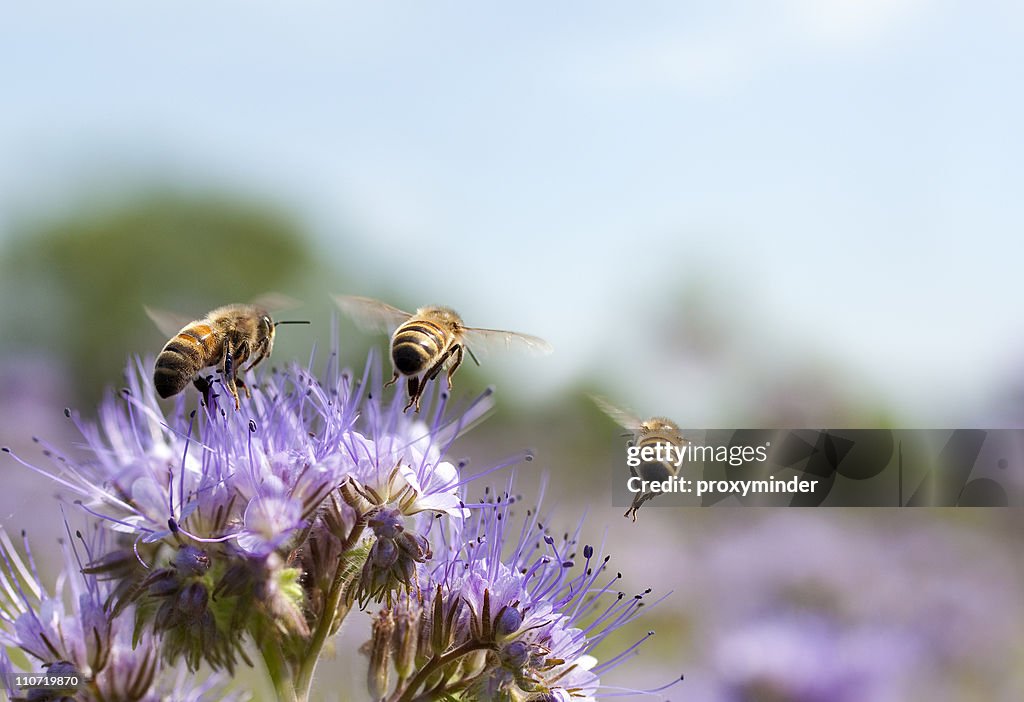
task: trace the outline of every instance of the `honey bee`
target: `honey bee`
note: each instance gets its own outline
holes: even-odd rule
[[[251,360],[246,370],[250,370],[271,354],[277,324],[310,323],[306,321],[273,322],[267,310],[262,305],[248,304],[231,304],[214,309],[203,318],[181,325],[182,318],[146,307],[146,312],[162,331],[174,334],[157,357],[154,370],[154,385],[160,397],[167,398],[180,393],[191,381],[209,401],[210,381],[198,375],[206,367],[217,366],[235,403],[235,410],[239,409],[238,387],[249,397],[248,388],[238,374],[243,364]]]
[[[479,365],[471,346],[479,349],[487,346],[502,345],[509,348],[516,346],[523,350],[537,354],[548,354],[553,349],[547,342],[537,337],[508,331],[467,327],[457,313],[449,307],[431,306],[419,308],[414,315],[373,299],[355,296],[335,296],[335,300],[341,309],[363,326],[370,329],[392,331],[390,350],[394,369],[393,377],[384,387],[392,385],[403,375],[407,378],[409,400],[403,411],[415,406],[415,411],[420,412],[421,398],[427,383],[447,367],[447,385],[451,389],[453,375],[460,365],[466,352]]]
[[[596,396],[590,396],[597,406],[622,427],[633,433],[631,444],[642,450],[646,446],[656,447],[660,444],[673,447],[678,451],[684,449],[690,442],[682,436],[679,426],[671,420],[664,417],[652,417],[643,421],[632,413],[615,406],[603,398]],[[633,476],[645,481],[663,481],[678,474],[678,467],[671,461],[642,462],[639,466],[630,466],[630,471]],[[646,492],[636,494],[629,509],[624,514],[635,522],[638,509],[658,493]]]

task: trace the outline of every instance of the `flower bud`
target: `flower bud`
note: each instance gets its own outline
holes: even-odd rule
[[[184,588],[179,595],[177,599],[177,605],[180,616],[184,621],[189,622],[195,621],[201,618],[206,612],[209,599],[209,594],[205,586],[199,582],[193,582]]]
[[[367,682],[370,695],[373,699],[381,699],[386,696],[389,685],[389,662],[391,651],[391,638],[395,627],[395,623],[389,610],[384,610],[373,620],[372,637],[369,643],[369,653],[370,657]]]
[[[395,542],[389,539],[378,539],[374,544],[371,550],[369,558],[373,563],[374,567],[380,569],[388,569],[399,559],[399,549]]]
[[[528,643],[521,641],[513,641],[503,648],[500,653],[501,662],[504,667],[516,670],[522,669],[529,663],[530,657],[530,649]]]
[[[362,493],[354,478],[348,477],[338,488],[345,502],[358,514],[364,514],[367,510],[371,509],[372,505]]]
[[[523,618],[516,607],[513,605],[509,605],[501,610],[496,618],[494,625],[494,632],[497,639],[503,638],[513,633],[519,629],[522,624]]]
[[[173,566],[179,576],[183,577],[202,576],[210,569],[210,560],[208,554],[203,550],[191,545],[184,545],[180,547],[173,560]]]
[[[417,626],[420,618],[419,607],[414,601],[395,614],[395,627],[393,636],[394,662],[396,671],[401,679],[406,679],[410,677],[415,667],[419,633]]]
[[[403,520],[401,515],[397,510],[385,508],[379,510],[375,515],[368,520],[368,525],[379,539],[394,539],[400,535],[404,530]]]

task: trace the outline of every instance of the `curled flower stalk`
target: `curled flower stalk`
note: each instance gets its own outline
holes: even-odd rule
[[[42,468],[11,454],[18,462],[53,479],[99,530],[81,559],[67,562],[65,581],[84,583],[89,596],[78,603],[96,634],[80,633],[74,651],[33,636],[25,621],[46,622],[38,613],[55,607],[42,597],[15,597],[0,613],[13,633],[5,640],[47,665],[68,660],[80,670],[103,671],[116,646],[97,646],[106,631],[134,634],[135,650],[152,669],[225,672],[262,660],[279,700],[306,701],[324,648],[352,609],[375,609],[366,686],[373,698],[402,702],[433,699],[540,700],[595,697],[599,675],[623,659],[617,656],[599,666],[591,648],[639,613],[644,599],[618,594],[606,563],[587,545],[578,560],[576,535],[555,541],[530,510],[520,531],[506,532],[514,499],[466,504],[463,468],[447,458],[454,441],[486,413],[492,403],[490,389],[454,412],[446,392],[426,396],[421,415],[405,414],[399,395],[384,396],[380,366],[372,356],[360,378],[339,370],[333,361],[321,380],[300,366],[246,382],[252,394],[237,412],[227,393],[212,393],[193,411],[181,395],[165,407],[159,403],[145,363],[130,365],[125,390],[101,404],[95,424],[66,411],[83,435],[90,457],[79,462],[44,444],[52,465]],[[7,582],[26,581],[13,555],[7,555]]]

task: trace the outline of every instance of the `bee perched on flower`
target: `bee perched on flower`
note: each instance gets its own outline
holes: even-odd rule
[[[406,414],[400,396],[384,397],[380,366],[373,354],[360,378],[331,363],[322,382],[302,366],[264,374],[239,411],[231,398],[212,397],[192,412],[181,394],[162,409],[144,361],[129,366],[126,389],[101,404],[95,425],[65,411],[81,432],[92,458],[77,461],[46,445],[54,469],[41,468],[5,449],[18,463],[53,478],[104,535],[68,568],[70,576],[94,583],[89,616],[114,630],[132,632],[160,665],[230,672],[261,657],[278,700],[308,701],[318,660],[351,610],[375,608],[367,690],[392,702],[432,699],[550,699],[550,695],[592,696],[599,675],[621,659],[597,665],[589,650],[611,630],[636,616],[644,598],[612,601],[610,613],[581,628],[598,611],[593,592],[616,583],[586,546],[582,572],[571,575],[574,541],[555,542],[533,520],[526,529],[545,545],[532,548],[523,540],[510,554],[503,551],[509,502],[466,504],[464,464],[448,459],[450,448],[493,404],[491,389],[460,407],[439,389],[424,395],[422,419]],[[96,662],[72,649],[25,648],[48,665],[66,659],[80,671],[100,669]],[[531,458],[523,452],[498,468]],[[0,613],[12,611],[0,591]],[[26,628],[12,617],[1,626]],[[38,603],[27,602],[22,608],[28,617]],[[34,645],[11,635],[11,645]]]

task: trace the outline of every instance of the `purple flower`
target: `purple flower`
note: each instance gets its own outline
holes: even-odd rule
[[[984,510],[964,514],[955,510],[810,510],[778,509],[725,514],[713,510],[697,515],[688,528],[673,534],[673,558],[650,559],[647,551],[637,553],[637,563],[653,570],[648,577],[673,578],[683,590],[674,599],[682,606],[661,613],[686,634],[677,646],[689,652],[687,694],[715,702],[745,699],[740,692],[769,685],[790,691],[787,700],[810,696],[819,687],[833,690],[834,699],[870,702],[923,699],[947,702],[963,699],[1018,700],[1024,678],[1006,653],[1021,642],[1019,622],[1024,614],[1024,580],[1020,575],[1014,511]],[[700,563],[682,578],[676,575],[679,561]]]
[[[463,518],[458,470],[442,456],[459,432],[482,415],[491,405],[488,392],[464,414],[450,420],[443,417],[445,398],[438,401],[432,424],[414,420],[399,410],[397,401],[385,405],[365,391],[369,372],[359,384],[342,374],[334,387],[324,387],[302,368],[270,376],[238,413],[220,407],[215,398],[209,407],[186,413],[183,395],[176,398],[173,411],[166,416],[157,400],[146,364],[136,363],[129,368],[127,388],[101,405],[98,424],[84,424],[68,411],[82,433],[94,460],[74,463],[50,445],[45,447],[56,469],[44,472],[71,492],[86,510],[104,520],[112,530],[127,534],[140,543],[177,542],[177,533],[196,543],[234,542],[236,548],[251,556],[266,557],[272,550],[285,556],[303,531],[311,526],[327,495],[347,479],[355,482],[408,517],[425,511]]]
[[[85,423],[66,410],[83,435],[92,459],[74,462],[49,445],[43,445],[55,468],[45,470],[14,459],[54,479],[115,536],[89,557],[83,571],[109,582],[113,617],[134,612],[137,627],[157,634],[166,660],[184,659],[193,670],[204,660],[215,668],[232,670],[239,659],[247,660],[246,643],[275,631],[297,672],[311,658],[325,631],[334,631],[345,606],[357,595],[362,604],[416,588],[416,567],[432,557],[426,535],[437,516],[458,523],[468,514],[461,501],[462,481],[455,465],[444,458],[453,441],[490,408],[489,389],[461,413],[449,414],[447,394],[435,391],[419,419],[403,413],[399,397],[385,401],[378,364],[372,359],[360,381],[331,367],[324,383],[299,366],[265,375],[238,412],[215,394],[195,411],[187,411],[185,395],[174,398],[166,414],[153,389],[148,363],[135,362],[128,368],[126,389],[101,404],[97,424]]]
[[[618,590],[621,578],[589,544],[579,549],[577,534],[554,538],[531,510],[520,527],[510,528],[514,500],[505,495],[467,506],[461,466],[447,458],[453,442],[488,410],[492,402],[490,389],[456,413],[450,411],[448,394],[433,386],[418,416],[406,415],[398,393],[385,400],[380,369],[373,356],[360,380],[330,367],[323,382],[299,366],[246,382],[252,393],[238,409],[214,393],[193,412],[182,394],[163,406],[156,398],[147,364],[136,362],[129,369],[126,389],[100,406],[97,424],[86,423],[66,411],[84,436],[90,460],[75,462],[46,444],[54,468],[44,470],[13,458],[59,483],[108,535],[67,571],[96,585],[97,595],[82,605],[79,620],[103,622],[118,632],[140,632],[148,652],[195,671],[203,664],[229,672],[255,648],[262,655],[279,699],[306,699],[318,656],[353,607],[385,603],[374,619],[367,686],[374,696],[404,702],[420,696],[519,701],[594,699],[602,689],[598,678],[630,656],[640,642],[599,664],[593,652],[610,634],[639,616],[649,590],[632,596]],[[47,638],[63,615],[47,600],[39,600],[10,621],[19,645],[45,659],[95,667],[85,652],[66,647],[50,652]],[[78,630],[70,640],[86,646],[91,638]],[[525,459],[523,454],[494,469]],[[120,649],[109,645],[111,661]]]
[[[842,625],[825,617],[802,612],[792,612],[761,621],[754,621],[730,633],[717,642],[714,653],[717,671],[722,683],[721,702],[745,702],[758,699],[785,700],[789,702],[862,702],[892,699],[892,676],[913,662],[916,656],[911,643],[895,637],[892,632]]]
[[[158,653],[159,642],[150,632],[141,632],[137,640],[133,640],[131,612],[125,619],[115,619],[107,601],[111,588],[97,577],[79,574],[78,555],[67,543],[63,545],[66,575],[52,594],[39,578],[26,541],[24,547],[27,557],[21,557],[5,532],[0,529],[0,642],[6,647],[18,648],[36,661],[38,667],[27,672],[79,677],[83,684],[74,691],[74,699],[92,702],[105,700],[130,699],[151,702],[169,698],[194,702],[220,700],[243,700],[249,697],[228,691],[225,678],[216,673],[200,684],[182,675],[184,668],[161,665]],[[0,664],[6,680],[13,672],[13,666],[6,654]],[[98,533],[89,549],[103,546],[103,536]]]
[[[370,688],[382,697],[389,686],[388,657],[372,653],[391,650],[398,683],[389,700],[411,699],[439,676],[443,686],[431,688],[431,694],[463,699],[510,700],[592,700],[601,694],[599,675],[612,669],[634,652],[640,641],[601,664],[593,654],[596,646],[640,614],[649,590],[631,596],[618,590],[622,575],[609,571],[609,560],[586,544],[578,554],[578,531],[556,539],[541,523],[535,511],[527,510],[523,522],[512,525],[516,500],[507,494],[471,506],[471,516],[463,522],[453,522],[431,534],[438,559],[420,566],[421,599],[404,599],[378,617],[379,624],[367,648],[371,653]],[[400,636],[402,621],[417,622],[416,636]]]

